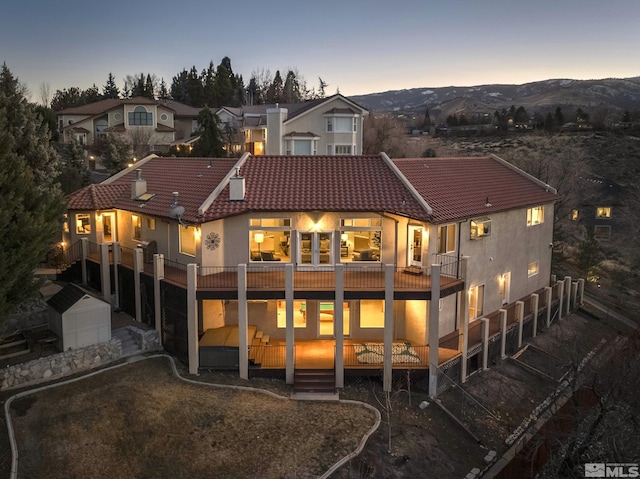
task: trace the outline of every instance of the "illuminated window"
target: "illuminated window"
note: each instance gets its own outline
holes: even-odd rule
[[[141,240],[142,237],[141,232],[141,220],[140,216],[136,215],[131,215],[132,231],[132,236],[134,240]]]
[[[470,221],[470,239],[478,239],[487,236],[491,235],[491,220],[487,217],[475,219]]]
[[[91,233],[91,229],[90,214],[76,214],[76,234],[87,234]]]
[[[179,226],[180,240],[180,252],[187,255],[194,256],[196,255],[196,227],[189,227]]]
[[[536,276],[539,272],[539,263],[540,262],[537,261],[529,263],[528,268],[528,277]]]
[[[438,227],[438,248],[437,253],[442,254],[449,253],[455,251],[456,239],[455,241],[456,225],[454,224],[447,225]]]
[[[544,206],[539,206],[527,209],[527,226],[531,226],[541,224],[544,222]]]
[[[360,300],[360,328],[384,328],[384,300]]]
[[[573,209],[571,214],[571,218],[573,221],[577,221],[579,217],[579,213],[577,209]]]
[[[147,223],[147,228],[150,230],[155,230],[156,226],[156,222],[155,218],[146,217]]]
[[[250,226],[254,227],[261,227],[265,228],[272,227],[289,227],[291,224],[290,218],[251,218],[250,221]]]
[[[605,219],[607,219],[611,218],[611,207],[597,207],[596,210],[596,218]]]
[[[307,324],[306,319],[306,300],[294,300],[293,307],[294,328],[306,328]],[[286,329],[286,301],[278,300],[277,305],[277,328]]]
[[[484,285],[479,285],[469,289],[469,319],[475,319],[480,318],[483,314],[484,289]]]
[[[377,262],[381,262],[382,240],[382,222],[381,218],[341,218],[340,247],[340,262],[347,262],[358,261]]]
[[[249,258],[250,262],[259,261],[272,261],[291,262],[290,254],[291,218],[251,218],[249,221]]]

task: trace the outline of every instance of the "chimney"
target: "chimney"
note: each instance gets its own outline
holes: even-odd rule
[[[131,199],[136,199],[147,192],[147,184],[146,180],[142,179],[142,169],[136,169],[136,179],[132,181],[131,195]]]
[[[245,192],[245,178],[239,175],[239,168],[236,168],[236,174],[229,179],[229,184],[230,192],[229,197],[230,201],[240,201],[244,200]]]

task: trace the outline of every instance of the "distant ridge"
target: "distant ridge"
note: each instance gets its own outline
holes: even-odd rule
[[[612,78],[596,80],[551,79],[518,85],[496,84],[461,87],[457,86],[407,89],[352,96],[351,99],[374,112],[423,113],[428,108],[432,119],[438,121],[434,116],[445,117],[453,113],[492,112],[496,110],[509,109],[512,105],[525,107],[529,114],[537,112],[545,113],[559,106],[568,111],[574,110],[579,107],[592,115],[597,110],[609,116],[618,116],[624,110],[640,110],[640,76],[620,79]]]

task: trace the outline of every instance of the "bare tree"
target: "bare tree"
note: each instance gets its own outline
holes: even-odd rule
[[[49,108],[50,106],[52,97],[50,84],[47,82],[42,82],[40,85],[40,101],[42,106]]]
[[[129,130],[128,134],[134,157],[139,158],[146,156],[149,151],[149,147],[153,134],[152,130],[150,128],[142,127],[134,127]]]

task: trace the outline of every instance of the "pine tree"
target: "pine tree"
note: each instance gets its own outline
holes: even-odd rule
[[[144,87],[143,96],[144,96],[151,99],[155,99],[155,91],[154,82],[150,74],[147,74]]]
[[[188,83],[188,73],[186,69],[182,69],[184,70],[177,75],[172,78],[171,92],[171,96],[173,100],[186,104],[189,104],[187,83]]]
[[[267,96],[266,103],[277,103],[282,102],[283,94],[283,82],[279,70],[277,70],[273,80],[267,92]]]
[[[29,104],[24,96],[24,89],[4,64],[0,72],[0,205],[0,303],[0,323],[4,321],[13,310],[37,291],[39,284],[34,280],[33,270],[46,255],[56,240],[56,235],[60,230],[62,214],[62,195],[55,180],[57,176],[58,156],[50,145],[48,127],[38,118],[33,105]]]
[[[131,147],[127,142],[116,133],[109,133],[106,138],[104,150],[101,157],[103,166],[109,171],[113,173],[117,172],[125,168],[131,156]]]
[[[103,91],[102,98],[105,99],[119,99],[120,93],[115,81],[115,77],[110,73],[109,73],[106,85],[103,87]]]
[[[193,66],[187,75],[186,88],[187,97],[185,103],[191,106],[198,107],[202,107],[204,100],[204,89],[199,75],[195,66]]]
[[[215,82],[215,90],[216,96],[214,106],[220,107],[221,106],[228,106],[232,105],[234,96],[234,78],[231,66],[231,62],[228,57],[224,57],[216,69]]]
[[[196,157],[222,157],[226,156],[223,146],[222,135],[219,126],[217,116],[214,115],[209,108],[204,108],[200,111],[198,120],[199,126],[199,133],[200,137],[195,143],[192,151],[191,156]]]
[[[171,99],[168,90],[167,92],[167,87],[165,82],[163,78],[162,77],[160,84],[158,95],[158,99],[161,100],[167,100]]]

